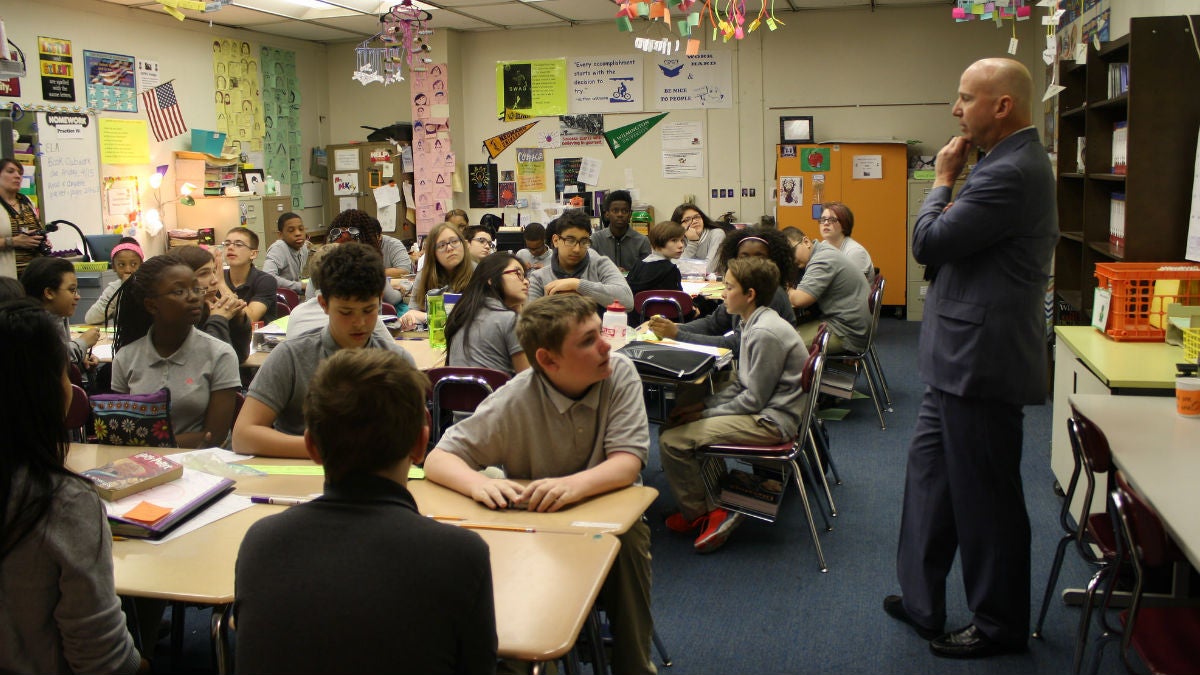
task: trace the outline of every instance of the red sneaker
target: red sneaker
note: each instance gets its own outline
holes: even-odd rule
[[[709,553],[721,547],[732,533],[742,521],[744,517],[742,513],[733,513],[721,508],[717,508],[707,514],[704,528],[694,543],[695,550],[701,553]]]
[[[667,528],[674,532],[683,533],[688,533],[700,527],[703,523],[706,516],[701,516],[690,522],[685,519],[681,512],[676,512],[668,517],[665,521]]]

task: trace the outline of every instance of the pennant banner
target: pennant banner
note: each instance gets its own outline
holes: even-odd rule
[[[662,113],[653,117],[605,132],[604,136],[614,157],[618,157],[665,117],[668,113]]]
[[[537,122],[532,122],[519,128],[513,129],[496,136],[487,139],[483,141],[484,145],[490,156],[490,158],[494,159],[524,134],[537,124]]]

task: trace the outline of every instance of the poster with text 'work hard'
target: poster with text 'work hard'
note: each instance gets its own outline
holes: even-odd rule
[[[702,52],[694,56],[687,56],[680,54],[660,55],[656,63],[655,84],[648,101],[648,108],[662,110],[720,108],[731,108],[733,100],[732,67],[729,54],[724,52]]]
[[[507,61],[497,62],[496,69],[497,114],[499,120],[512,121],[534,117],[563,115],[567,113],[566,72],[566,59],[551,59],[535,61]]]

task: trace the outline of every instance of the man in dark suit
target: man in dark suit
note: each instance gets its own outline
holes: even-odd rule
[[[1043,304],[1057,236],[1054,175],[1032,122],[1032,80],[1026,67],[1011,59],[985,59],[972,64],[962,76],[953,113],[959,120],[963,136],[952,138],[937,156],[935,186],[925,201],[913,232],[913,257],[927,265],[930,282],[920,340],[919,371],[927,386],[910,446],[897,563],[902,596],[889,596],[883,603],[888,614],[913,626],[938,656],[969,658],[1025,650],[1029,631],[1030,567],[1030,528],[1020,476],[1024,405],[1045,403],[1046,348]],[[964,628],[945,633],[945,582],[957,550],[961,555],[966,597],[974,619]],[[952,188],[974,146],[985,151],[953,203]]]

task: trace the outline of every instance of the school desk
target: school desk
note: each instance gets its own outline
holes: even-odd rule
[[[427,339],[401,337],[396,340],[397,344],[406,350],[413,357],[417,367],[421,370],[427,370],[444,365],[445,357],[445,350],[431,348]],[[243,366],[256,369],[262,366],[270,352],[252,352],[243,363]]]

